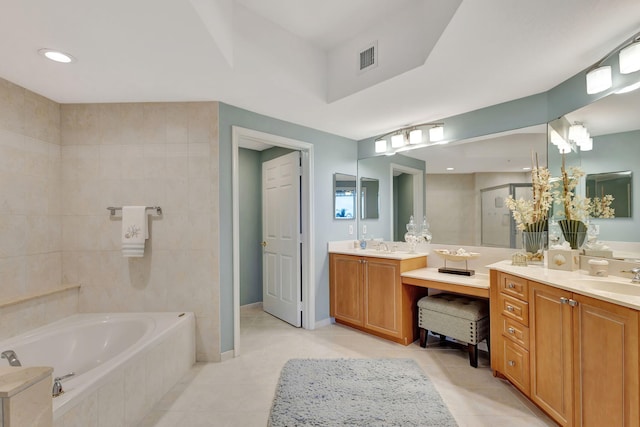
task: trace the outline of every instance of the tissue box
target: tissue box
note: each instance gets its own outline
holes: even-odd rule
[[[571,271],[578,270],[580,265],[579,250],[549,249],[548,254],[547,268],[551,269]]]
[[[603,250],[585,249],[583,253],[587,256],[596,257],[609,258],[613,258],[613,252],[610,250]]]

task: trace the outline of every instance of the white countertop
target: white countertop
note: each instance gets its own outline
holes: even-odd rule
[[[410,253],[407,251],[397,251],[393,252],[383,251],[373,249],[347,248],[341,247],[343,248],[331,248],[328,253],[334,253],[350,255],[382,258],[402,260],[424,257],[428,255],[428,253]]]
[[[411,278],[452,284],[485,289],[489,289],[490,285],[489,274],[476,273],[474,276],[465,276],[438,272],[438,268],[421,268],[402,273],[401,276]]]
[[[617,276],[599,277],[589,275],[587,271],[583,270],[569,271],[555,270],[540,266],[531,265],[524,267],[511,265],[511,260],[502,261],[489,265],[488,268],[515,275],[562,289],[634,309],[640,310],[640,284],[631,284],[631,277],[621,277]],[[612,292],[605,290],[608,283],[628,285],[630,290],[637,291],[637,295],[633,295],[628,293]],[[596,289],[590,286],[588,282],[603,282],[603,289]]]

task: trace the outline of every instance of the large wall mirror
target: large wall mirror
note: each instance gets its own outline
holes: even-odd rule
[[[334,202],[333,206],[334,210],[334,219],[343,219],[352,220],[356,218],[356,198],[357,194],[356,183],[356,177],[357,176],[339,173],[335,173],[333,182]]]
[[[607,242],[640,242],[640,222],[639,213],[640,187],[636,181],[639,172],[640,142],[640,90],[628,93],[609,95],[575,111],[565,114],[564,118],[568,124],[579,122],[585,126],[593,139],[593,148],[589,151],[573,150],[565,155],[565,161],[569,164],[581,167],[589,179],[578,189],[586,196],[588,190],[591,197],[601,195],[604,189],[605,194],[613,194],[616,199],[614,219],[590,219],[592,223],[598,226],[600,240]],[[549,149],[549,167],[553,175],[559,176],[562,158],[557,148],[550,144]]]
[[[530,182],[530,173],[525,168],[531,168],[531,153],[537,153],[539,164],[545,167],[547,145],[546,124],[465,140],[411,150],[392,156],[380,156],[358,160],[358,176],[379,176],[381,180],[380,195],[380,220],[376,225],[366,221],[368,230],[376,230],[374,236],[397,241],[402,240],[411,213],[418,224],[426,214],[433,237],[432,243],[441,244],[504,247],[516,247],[521,241],[512,222],[510,214],[503,201],[511,189],[526,196],[526,187]],[[412,190],[402,189],[399,185],[413,185]],[[409,201],[402,194],[411,194],[413,198]],[[483,205],[483,192],[486,200]],[[492,236],[487,235],[490,229]]]

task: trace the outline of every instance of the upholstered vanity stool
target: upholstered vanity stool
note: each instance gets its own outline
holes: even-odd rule
[[[443,341],[447,336],[466,343],[468,347],[470,365],[477,368],[478,351],[477,344],[486,338],[489,348],[489,301],[456,294],[442,293],[431,296],[424,297],[418,301],[419,312],[420,346],[424,348],[426,344],[428,331],[439,335]]]

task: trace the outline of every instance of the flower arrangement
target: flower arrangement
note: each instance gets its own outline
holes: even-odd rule
[[[589,216],[593,218],[615,218],[615,209],[610,207],[615,197],[609,194],[610,195],[604,195],[601,197],[594,197],[591,201],[590,205]]]
[[[565,164],[565,158],[563,153],[561,169],[561,188],[554,187],[553,197],[557,202],[561,202],[564,207],[564,219],[585,222],[590,218],[613,218],[615,215],[615,210],[610,206],[615,198],[611,195],[603,195],[600,197],[590,198],[575,194],[575,189],[579,182],[580,178],[585,175],[584,171],[578,167],[572,167],[567,171]]]
[[[603,195],[600,197],[591,198],[575,194],[575,190],[581,177],[585,175],[581,168],[577,167],[571,167],[567,172],[564,153],[562,157],[560,188],[554,187],[553,196],[556,201],[562,203],[564,208],[564,219],[559,220],[558,223],[565,238],[569,242],[572,249],[577,249],[583,245],[587,229],[586,223],[590,217],[595,218],[613,218],[615,213],[611,205],[614,199],[612,195]]]
[[[532,188],[533,198],[528,200],[521,198],[516,200],[510,195],[505,202],[506,206],[511,210],[518,229],[522,231],[542,231],[546,229],[546,222],[553,199],[550,186],[550,175],[549,170],[545,167],[539,167],[537,156],[531,172]]]

